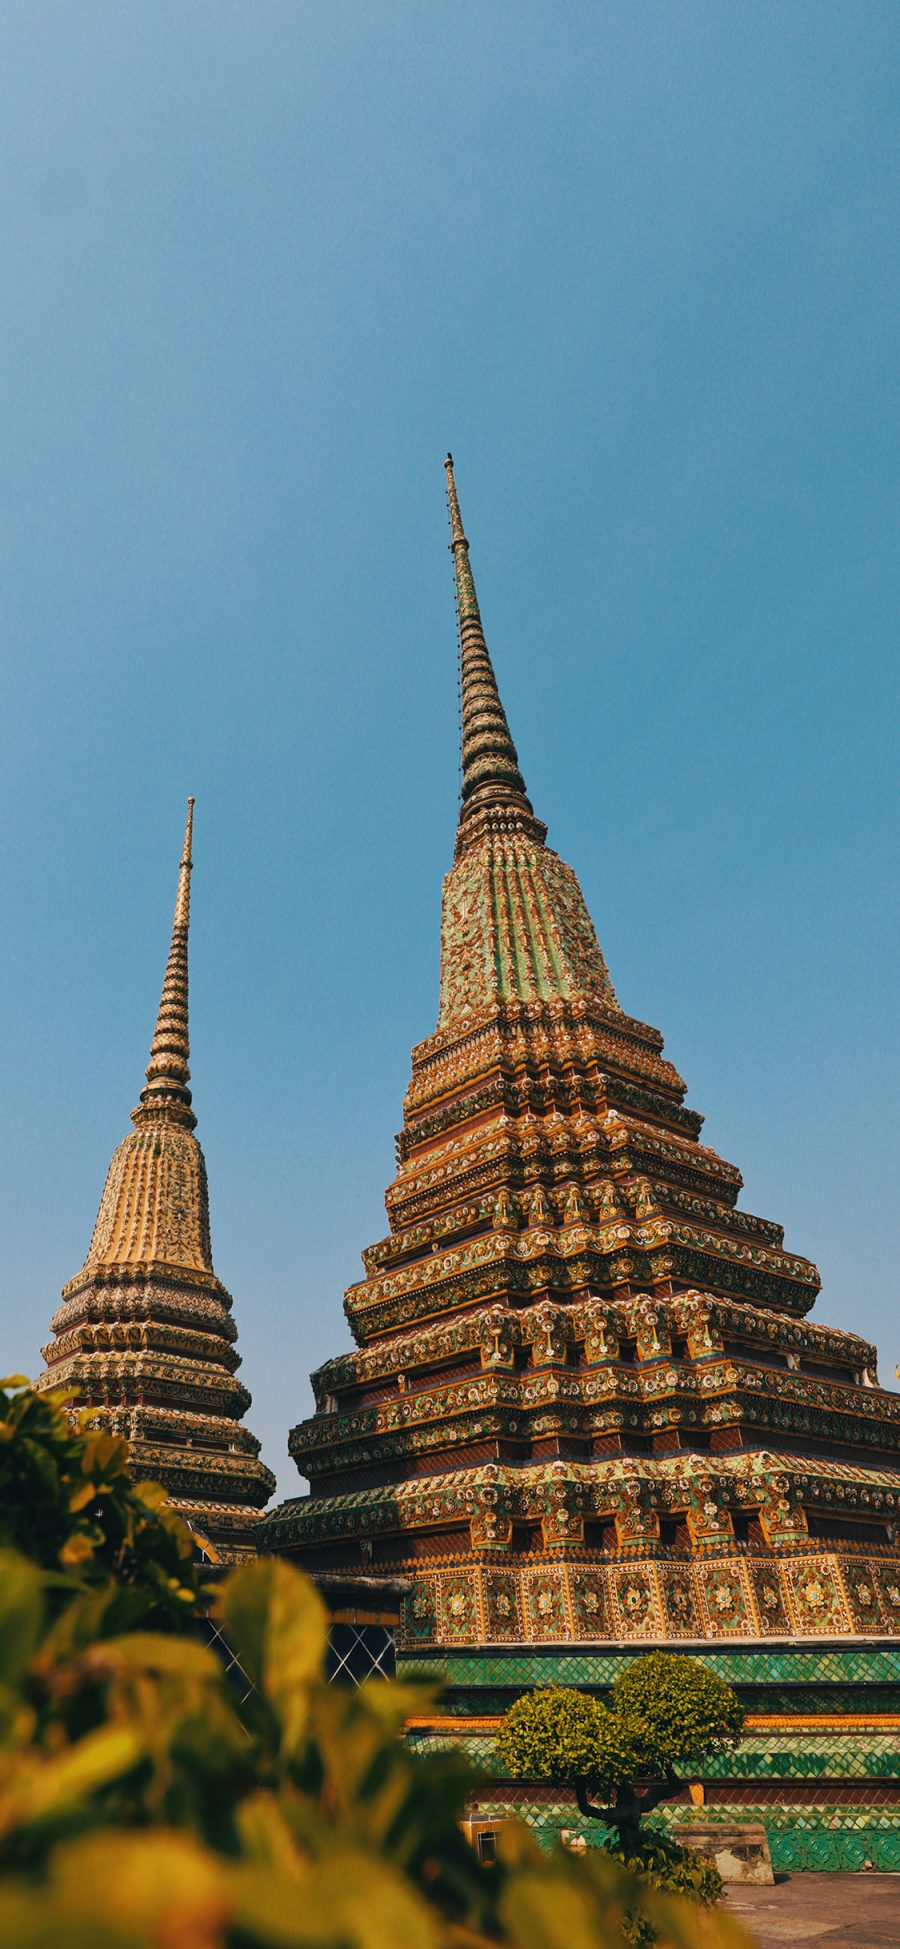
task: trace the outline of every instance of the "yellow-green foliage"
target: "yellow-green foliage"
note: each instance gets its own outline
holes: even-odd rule
[[[593,1696],[570,1688],[540,1687],[522,1696],[509,1708],[496,1742],[497,1757],[511,1777],[552,1781],[565,1786],[585,1781],[593,1789],[614,1787],[637,1776],[640,1770],[640,1749],[626,1721]]]
[[[542,1857],[525,1829],[513,1827],[503,1836],[497,1868],[482,1869],[458,1828],[473,1779],[456,1754],[416,1759],[400,1736],[405,1716],[422,1708],[422,1694],[383,1681],[344,1691],[323,1683],[326,1614],[313,1584],[273,1558],[237,1569],[211,1597],[198,1591],[189,1536],[154,1491],[129,1485],[123,1444],[69,1424],[60,1404],[7,1382],[0,1403],[0,1949],[490,1949],[614,1949],[630,1914],[639,1913],[673,1949],[720,1949],[744,1940],[734,1925],[658,1893],[609,1858]],[[240,1670],[226,1675],[225,1662],[204,1638],[210,1601]]]
[[[694,1767],[709,1754],[730,1749],[741,1738],[743,1711],[730,1687],[692,1659],[657,1652],[629,1662],[615,1682],[609,1707],[591,1695],[563,1687],[538,1688],[519,1698],[507,1712],[496,1742],[497,1757],[509,1776],[572,1787],[580,1814],[603,1821],[617,1836],[606,1844],[610,1856],[658,1890],[689,1896],[704,1906],[715,1903],[723,1893],[719,1871],[662,1836],[641,1826],[642,1817],[681,1789],[678,1767]],[[656,1941],[653,1922],[639,1908],[626,1917],[626,1936],[634,1946]],[[591,1798],[602,1792],[603,1805]]]
[[[507,1712],[496,1742],[497,1757],[510,1776],[575,1785],[589,1792],[614,1789],[632,1800],[641,1782],[658,1781],[652,1804],[679,1788],[678,1768],[693,1768],[712,1754],[734,1748],[741,1735],[744,1713],[730,1686],[690,1657],[656,1652],[633,1660],[616,1679],[609,1706],[590,1695],[564,1687],[537,1688],[521,1696]]]
[[[193,1567],[194,1547],[188,1530],[165,1505],[165,1493],[158,1484],[130,1484],[127,1443],[90,1427],[91,1416],[83,1413],[74,1427],[64,1409],[67,1395],[35,1393],[21,1377],[0,1381],[0,1547],[15,1547],[45,1569],[78,1571],[79,1583],[119,1592],[119,1617],[142,1615],[147,1621],[177,1620],[197,1606],[198,1585]],[[62,1605],[65,1586],[57,1585],[57,1600]]]
[[[633,1873],[642,1875],[657,1890],[689,1895],[693,1899],[708,1905],[721,1900],[723,1892],[722,1878],[716,1866],[691,1850],[682,1847],[658,1829],[645,1826],[621,1839],[605,1843],[611,1855]],[[638,1940],[652,1940],[652,1934],[639,1924],[634,1934]]]
[[[665,1771],[695,1767],[713,1754],[733,1749],[740,1739],[744,1715],[736,1695],[724,1680],[690,1657],[658,1652],[639,1657],[626,1666],[615,1681],[612,1695],[613,1709],[628,1726],[639,1748],[645,1770]]]

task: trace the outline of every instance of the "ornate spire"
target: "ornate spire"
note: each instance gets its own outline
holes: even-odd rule
[[[533,817],[483,632],[453,472],[452,455],[447,454],[446,469],[460,643],[462,746],[461,827],[475,808],[487,804],[506,804]]]
[[[54,1315],[41,1386],[69,1388],[96,1411],[100,1425],[130,1441],[130,1468],[135,1479],[162,1480],[170,1500],[224,1561],[237,1560],[253,1552],[260,1510],[275,1484],[259,1457],[259,1443],[242,1421],[251,1398],[234,1373],[239,1364],[231,1298],[213,1272],[206,1165],[194,1131],[188,1064],[188,939],[193,799],[189,799],[170,950],[144,1088],[129,1131],[114,1151],[84,1266],[63,1290],[62,1304]]]
[[[197,1121],[191,1107],[188,1011],[188,943],[190,900],[191,848],[194,799],[190,796],[180,866],[171,942],[144,1089],[131,1119],[137,1124],[177,1124],[193,1131]]]

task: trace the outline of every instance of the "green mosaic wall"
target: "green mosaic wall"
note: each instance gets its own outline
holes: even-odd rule
[[[753,1806],[743,1802],[735,1806],[706,1807],[696,1817],[704,1822],[757,1821],[766,1828],[774,1872],[855,1872],[871,1867],[881,1872],[900,1873],[900,1813],[873,1806],[836,1809],[827,1803],[779,1809],[766,1805]],[[510,1813],[527,1821],[544,1847],[556,1845],[561,1828],[583,1832],[591,1845],[602,1845],[604,1830],[596,1823],[582,1822],[570,1804],[520,1803],[513,1808],[505,1806],[501,1795],[479,1795],[479,1814],[483,1819]],[[652,1824],[662,1828],[685,1823],[689,1816],[681,1809],[664,1817],[654,1816]]]
[[[703,1769],[704,1780],[751,1780],[771,1782],[779,1780],[869,1780],[874,1783],[900,1779],[900,1736],[884,1732],[818,1733],[800,1730],[790,1735],[752,1734],[745,1738],[738,1753],[713,1759]],[[466,1734],[456,1741],[450,1733],[419,1731],[407,1735],[416,1751],[445,1751],[461,1744],[476,1765],[497,1775],[492,1738],[488,1733]]]
[[[900,1872],[900,1807],[884,1803],[900,1776],[900,1734],[864,1722],[854,1727],[750,1732],[736,1755],[711,1761],[704,1771],[705,1780],[754,1782],[761,1798],[708,1805],[695,1817],[704,1821],[759,1821],[766,1827],[775,1871],[858,1871],[870,1865],[883,1872]],[[900,1647],[863,1645],[823,1650],[780,1649],[689,1652],[737,1687],[752,1712],[869,1713],[900,1711]],[[629,1653],[608,1650],[504,1653],[474,1650],[435,1658],[400,1657],[397,1668],[403,1677],[426,1676],[444,1686],[440,1710],[449,1716],[481,1716],[504,1710],[511,1693],[553,1682],[606,1690]],[[499,1780],[478,1795],[480,1811],[488,1817],[505,1813],[527,1820],[545,1846],[554,1844],[562,1827],[584,1832],[589,1841],[600,1845],[604,1831],[598,1824],[582,1822],[569,1796],[558,1800],[510,1798]],[[487,1733],[463,1733],[458,1741],[447,1731],[422,1730],[409,1735],[418,1750],[445,1748],[461,1742],[479,1768],[496,1774],[492,1739]],[[801,1804],[779,1804],[779,1782],[821,1782],[822,1799]],[[871,1782],[872,1798],[841,1805],[841,1782]],[[663,1827],[691,1818],[689,1808],[662,1809],[654,1819]]]
[[[900,1693],[900,1647],[893,1645],[801,1650],[773,1646],[754,1651],[708,1651],[702,1647],[665,1645],[666,1650],[676,1655],[680,1649],[736,1686],[765,1685],[781,1682],[793,1685],[895,1685]],[[610,1686],[624,1659],[637,1655],[652,1647],[642,1645],[632,1650],[521,1652],[504,1653],[477,1650],[426,1656],[399,1654],[398,1667],[405,1675],[438,1678],[445,1686],[493,1686],[517,1689],[530,1685],[556,1682],[571,1685]]]
[[[719,1674],[735,1687],[749,1713],[900,1713],[900,1649],[888,1645],[882,1649],[861,1646],[827,1651],[781,1649],[723,1652],[691,1648],[688,1654]],[[557,1683],[606,1692],[630,1652],[498,1652],[472,1648],[472,1652],[426,1657],[399,1654],[397,1671],[410,1678],[423,1677],[442,1686],[443,1711],[464,1717],[504,1712],[512,1697],[531,1686]]]

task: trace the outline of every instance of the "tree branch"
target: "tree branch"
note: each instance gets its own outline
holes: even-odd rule
[[[584,1817],[597,1819],[619,1831],[637,1826],[640,1815],[632,1790],[628,1788],[616,1788],[616,1805],[600,1806],[589,1799],[586,1783],[583,1779],[574,1782],[576,1801],[580,1812]]]
[[[676,1797],[681,1790],[683,1783],[670,1769],[662,1780],[652,1783],[639,1798],[634,1796],[639,1818],[651,1811],[664,1800]]]
[[[597,1819],[617,1829],[621,1833],[625,1829],[636,1829],[644,1815],[654,1810],[663,1800],[674,1797],[681,1791],[682,1783],[670,1769],[662,1780],[653,1783],[639,1796],[630,1782],[615,1787],[616,1800],[614,1805],[600,1806],[589,1798],[586,1780],[582,1778],[573,1782],[578,1810],[586,1818]]]

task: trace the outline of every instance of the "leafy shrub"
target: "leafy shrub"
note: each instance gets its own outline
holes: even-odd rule
[[[707,1908],[714,1906],[721,1898],[724,1884],[717,1868],[657,1831],[645,1827],[607,1842],[605,1851],[631,1874],[637,1875],[654,1890],[685,1897]],[[658,1941],[654,1922],[638,1907],[624,1917],[623,1934],[633,1949],[649,1949]]]
[[[703,1859],[691,1850],[681,1846],[657,1829],[645,1826],[622,1841],[612,1840],[606,1843],[606,1851],[633,1873],[639,1874],[658,1890],[686,1895],[706,1906],[714,1906],[721,1898],[723,1891],[722,1877],[714,1864]]]
[[[542,1856],[529,1832],[513,1824],[500,1835],[496,1868],[482,1869],[459,1829],[474,1776],[455,1752],[417,1759],[400,1736],[406,1716],[423,1709],[422,1692],[382,1681],[343,1691],[322,1681],[327,1618],[315,1587],[282,1560],[267,1559],[241,1567],[205,1597],[196,1584],[190,1535],[163,1505],[161,1492],[129,1484],[124,1445],[69,1423],[62,1401],[8,1383],[0,1391],[0,1910],[0,1949],[492,1949],[611,1949],[644,1928],[673,1949],[735,1949],[745,1939],[736,1925],[664,1894],[598,1849],[585,1860]],[[236,1685],[204,1636],[209,1605],[240,1668]]]
[[[117,1622],[142,1620],[155,1626],[176,1625],[201,1612],[193,1538],[174,1512],[166,1507],[165,1492],[159,1484],[132,1484],[128,1475],[128,1443],[105,1432],[92,1430],[88,1412],[73,1422],[66,1410],[66,1394],[34,1392],[20,1376],[0,1382],[0,1547],[16,1548],[45,1569],[77,1572],[79,1584],[103,1590],[107,1602],[115,1600]],[[57,1582],[55,1603],[62,1606],[67,1586]]]
[[[722,1678],[691,1658],[658,1652],[633,1659],[616,1678],[612,1692],[613,1708],[627,1723],[641,1750],[644,1766],[664,1772],[696,1766],[715,1753],[731,1750],[740,1741],[744,1712],[733,1690]]]
[[[706,1756],[733,1748],[740,1738],[744,1713],[734,1693],[724,1681],[690,1658],[659,1652],[635,1659],[616,1677],[609,1706],[585,1694],[563,1687],[538,1688],[518,1699],[508,1711],[496,1743],[497,1756],[511,1777],[550,1781],[573,1787],[579,1809],[632,1836],[644,1814],[682,1789],[677,1767],[695,1767]],[[600,1790],[616,1797],[601,1807],[589,1797]]]
[[[513,1777],[553,1780],[556,1784],[578,1786],[586,1780],[592,1789],[617,1787],[621,1781],[632,1778],[640,1769],[641,1755],[637,1741],[624,1717],[588,1694],[573,1689],[551,1686],[524,1694],[509,1708],[495,1746],[499,1760]]]

